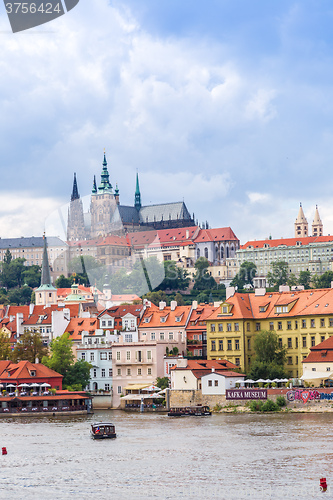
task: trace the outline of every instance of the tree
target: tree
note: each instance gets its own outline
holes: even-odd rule
[[[41,281],[41,267],[37,265],[32,265],[30,266],[25,268],[25,269],[22,274],[23,279],[25,284],[32,288],[35,288],[39,286]]]
[[[248,261],[246,261],[241,264],[240,269],[239,271],[230,284],[232,286],[237,286],[238,290],[239,290],[243,289],[245,285],[248,285],[253,286],[253,278],[255,277],[257,270],[256,264],[252,262]]]
[[[177,305],[181,306],[185,305],[185,303],[182,295],[178,292],[175,295],[174,299],[177,303]]]
[[[10,338],[10,334],[2,328],[0,330],[0,361],[3,360],[8,360],[10,357],[11,351]]]
[[[74,355],[72,349],[73,342],[70,338],[69,333],[65,332],[62,336],[52,340],[50,347],[51,356],[48,358],[43,358],[42,363],[64,376],[65,376],[70,366],[74,364]]]
[[[213,288],[217,288],[217,284],[213,277],[208,272],[209,263],[207,259],[201,256],[195,263],[195,267],[196,271],[194,278],[194,290],[209,290]]]
[[[48,351],[47,347],[43,343],[41,335],[37,330],[29,330],[22,334],[19,338],[13,351],[12,352],[11,357],[12,361],[17,362],[24,360],[30,361],[31,363],[35,363],[37,357],[40,361],[42,359],[47,359]]]
[[[165,293],[166,292],[160,291],[152,291],[154,292],[150,292],[144,295],[143,298],[148,300],[154,304],[158,306],[161,301],[167,302],[167,297]]]
[[[57,279],[55,282],[56,289],[57,288],[70,288],[72,284],[72,282],[70,278],[66,278],[62,273]]]
[[[277,289],[278,289],[279,286],[288,284],[287,283],[288,277],[288,263],[284,261],[282,261],[272,262],[271,267],[272,271],[267,274],[267,280],[270,285],[271,286]]]
[[[333,271],[326,271],[326,272],[321,275],[322,276],[315,275],[313,278],[313,283],[315,288],[331,288],[331,283],[333,280]]]
[[[156,381],[156,385],[162,390],[169,387],[169,378],[167,377],[157,377]]]
[[[280,346],[278,335],[273,331],[261,331],[256,336],[254,342],[255,359],[251,366],[249,376],[252,378],[269,378],[271,379],[285,377],[284,365],[286,360],[286,348]]]
[[[288,280],[287,282],[290,287],[295,286],[297,286],[299,283],[299,281],[294,273],[292,273],[288,276]]]
[[[90,378],[90,370],[92,367],[92,365],[86,361],[82,360],[78,360],[77,362],[72,365],[70,365],[64,376],[63,381],[63,386],[67,388],[71,387],[76,390],[82,390],[89,384]]]
[[[164,290],[168,289],[175,290],[183,290],[187,289],[190,281],[190,278],[186,269],[177,266],[175,261],[164,261],[164,269],[165,277],[161,284],[157,286],[159,290]]]
[[[310,289],[311,277],[311,272],[309,271],[301,271],[299,275],[299,279],[298,281],[300,285],[304,286],[304,289]]]

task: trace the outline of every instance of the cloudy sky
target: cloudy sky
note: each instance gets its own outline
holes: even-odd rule
[[[81,196],[90,193],[94,174],[100,175],[104,146],[107,154],[112,185],[118,183],[122,204],[133,204],[136,169],[139,173],[143,204],[184,200],[199,222],[208,220],[212,227],[231,226],[243,244],[250,239],[292,237],[300,201],[311,225],[317,203],[326,233],[333,233],[333,171],[333,3],[329,0],[276,1],[258,0],[181,0],[81,0],[75,9],[55,21],[29,31],[12,35],[3,2],[0,6],[0,169],[0,237],[42,234],[46,216],[69,200],[74,170],[77,174]]]

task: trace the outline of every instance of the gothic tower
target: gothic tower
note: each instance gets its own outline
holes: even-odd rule
[[[35,301],[36,305],[40,305],[49,306],[57,303],[57,289],[51,284],[50,270],[47,251],[47,243],[45,233],[43,237],[44,241],[43,257],[42,264],[42,268],[41,283],[40,287],[36,289],[35,294]]]
[[[94,181],[92,193],[90,210],[91,214],[91,238],[97,238],[110,234],[114,228],[112,223],[114,214],[117,206],[117,201],[110,182],[109,179],[109,173],[107,167],[106,155],[104,154],[103,166],[101,176],[101,182],[98,188],[97,187],[95,178]]]
[[[308,223],[306,219],[302,208],[302,204],[300,202],[300,206],[298,215],[295,224],[295,237],[307,237],[308,235]]]
[[[319,215],[318,207],[316,204],[316,209],[314,219],[312,225],[312,236],[322,236],[323,234],[323,225]]]
[[[67,237],[67,241],[73,241],[82,240],[86,238],[84,221],[83,206],[78,190],[77,182],[76,178],[76,174],[74,173],[73,189],[72,192],[70,204],[68,212]]]

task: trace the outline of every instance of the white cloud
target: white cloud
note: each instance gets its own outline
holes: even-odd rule
[[[252,192],[247,194],[250,202],[253,203],[267,203],[271,198],[269,194],[267,193],[262,193]]]

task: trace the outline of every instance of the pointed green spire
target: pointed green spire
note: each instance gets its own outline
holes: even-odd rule
[[[115,195],[118,196],[119,196],[119,190],[118,185],[116,182]]]
[[[138,172],[136,175],[136,182],[135,199],[135,205],[134,203],[135,208],[139,211],[141,208],[141,196],[140,192],[139,183]]]
[[[41,285],[41,286],[46,285],[52,286],[50,274],[50,270],[47,251],[47,242],[45,234],[45,232],[43,236],[44,242],[43,257],[42,264]]]
[[[97,192],[96,176],[94,174],[93,186],[92,190],[92,194],[96,194]]]
[[[109,181],[109,173],[107,168],[107,164],[106,155],[104,151],[103,169],[102,170],[101,178],[101,182],[98,189],[99,192],[111,191],[112,193],[112,186],[110,182]]]

